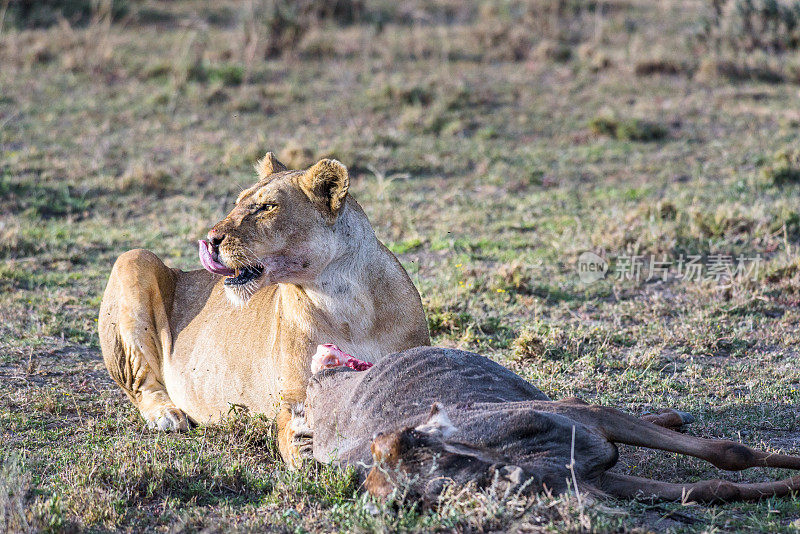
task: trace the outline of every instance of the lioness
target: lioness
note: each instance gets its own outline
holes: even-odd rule
[[[206,270],[185,272],[167,267],[151,252],[136,249],[122,254],[114,264],[100,309],[98,330],[106,368],[139,410],[150,427],[165,430],[188,429],[189,419],[198,423],[215,422],[235,404],[245,406],[253,412],[277,415],[279,448],[284,459],[293,466],[301,456],[311,455],[310,430],[305,426],[303,414],[311,358],[318,343],[331,342],[372,362],[384,355],[429,343],[427,325],[418,292],[397,259],[377,238],[363,210],[348,193],[348,171],[339,161],[323,159],[305,171],[290,171],[269,152],[256,166],[259,182],[240,194],[232,211],[209,231],[208,242],[200,242],[200,258]]]

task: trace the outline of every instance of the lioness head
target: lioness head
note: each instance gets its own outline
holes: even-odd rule
[[[240,194],[232,211],[208,232],[208,242],[200,241],[200,257],[204,267],[209,271],[226,276],[224,283],[228,298],[238,304],[245,304],[256,290],[266,285],[278,283],[304,283],[315,279],[340,252],[340,239],[336,236],[335,227],[346,205],[349,180],[347,168],[337,160],[323,159],[305,171],[290,171],[270,152],[256,164],[259,179],[257,183]]]

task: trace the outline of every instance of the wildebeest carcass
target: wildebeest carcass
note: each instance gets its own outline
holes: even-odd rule
[[[618,443],[680,453],[703,459],[721,469],[740,470],[752,467],[800,468],[800,457],[759,452],[734,441],[697,438],[671,429],[689,421],[689,415],[670,410],[641,419],[609,407],[588,404],[575,398],[554,401],[511,371],[483,356],[455,349],[420,347],[384,357],[365,372],[348,360],[348,367],[321,352],[315,360],[316,372],[309,384],[306,419],[314,434],[313,450],[316,460],[354,466],[365,475],[365,488],[374,495],[386,496],[401,482],[412,494],[431,504],[447,484],[472,482],[479,487],[494,486],[507,491],[551,491],[559,494],[576,482],[580,491],[626,498],[707,502],[752,500],[788,494],[800,488],[800,476],[774,482],[747,484],[712,479],[693,483],[673,483],[608,472],[618,460]]]

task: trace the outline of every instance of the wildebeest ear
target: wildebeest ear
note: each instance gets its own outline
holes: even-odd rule
[[[334,219],[343,205],[349,186],[349,177],[347,169],[340,161],[329,159],[322,159],[306,171],[299,181],[299,185],[305,194],[321,209]]]
[[[441,403],[437,402],[432,405],[431,410],[427,419],[423,424],[415,428],[418,432],[441,436],[443,439],[447,439],[457,431],[457,428],[454,426]]]
[[[267,152],[266,155],[255,164],[255,168],[257,172],[259,180],[262,180],[274,173],[286,171],[287,167],[279,161],[273,152]]]

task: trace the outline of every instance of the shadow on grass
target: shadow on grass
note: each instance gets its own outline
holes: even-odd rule
[[[274,488],[272,480],[261,478],[236,467],[227,470],[211,465],[201,465],[190,474],[175,466],[159,466],[146,468],[130,479],[121,477],[109,482],[122,483],[124,492],[128,495],[124,507],[144,505],[169,499],[182,503],[191,503],[195,505],[208,506],[223,504],[238,506],[257,503]]]
[[[92,199],[98,196],[98,191],[88,191],[82,194],[77,194],[69,185],[55,186],[33,183],[25,183],[13,182],[6,176],[0,176],[0,211],[7,211],[13,213],[21,213],[30,217],[46,219],[70,215],[79,214],[89,209],[92,204]]]

